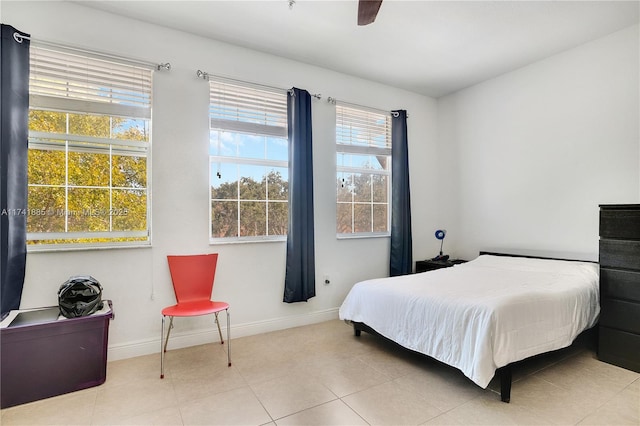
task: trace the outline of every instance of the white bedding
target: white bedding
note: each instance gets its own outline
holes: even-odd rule
[[[599,272],[597,264],[586,262],[532,259],[526,258],[483,255],[472,261],[449,268],[398,277],[367,280],[354,285],[339,310],[340,319],[365,323],[382,335],[405,347],[430,356],[459,369],[479,386],[486,388],[498,368],[534,355],[569,346],[581,332],[595,325],[599,315]]]

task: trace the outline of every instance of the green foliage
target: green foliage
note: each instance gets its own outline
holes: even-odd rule
[[[29,127],[31,131],[49,133],[51,138],[34,140],[30,144],[28,156],[28,206],[27,231],[35,233],[58,232],[84,232],[143,231],[147,229],[147,158],[143,155],[133,155],[119,145],[91,142],[65,141],[67,135],[122,139],[148,142],[148,130],[144,121],[116,117],[37,110],[31,110],[29,116]],[[88,238],[69,240],[47,240],[29,241],[30,244],[84,243],[92,242],[143,240],[147,238]]]
[[[212,236],[216,238],[279,235],[286,235],[288,227],[288,183],[278,171],[270,171],[259,182],[251,177],[241,177],[238,181],[221,183],[218,187],[211,187],[211,197],[212,203],[211,216]]]
[[[288,182],[282,179],[281,173],[272,171],[258,181],[250,177],[242,177],[238,181],[224,182],[217,187],[211,186],[212,209],[211,214],[212,237],[217,238],[273,235],[286,235],[288,230]],[[388,212],[389,176],[375,173],[344,174],[344,182],[338,178],[337,185],[338,200],[336,221],[338,233],[371,232],[388,232]]]
[[[388,193],[389,177],[385,175],[369,173],[356,173],[354,174],[346,174],[337,180],[337,195],[338,203],[336,213],[336,233],[347,234],[361,232],[388,232]]]

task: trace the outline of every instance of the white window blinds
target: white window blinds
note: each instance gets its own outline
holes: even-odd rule
[[[358,108],[352,108],[348,106],[338,104],[336,107],[336,143],[340,152],[347,152],[357,154],[376,154],[391,155],[391,118],[389,113],[387,112]]]
[[[32,46],[30,55],[31,59],[30,70],[30,105],[37,108],[64,111],[83,111],[93,114],[147,118],[151,117],[151,92],[152,68],[113,62],[102,58],[76,55],[72,53],[43,47]]]
[[[253,134],[269,135],[279,137],[287,137],[287,107],[286,96],[283,96],[283,91],[270,90],[260,87],[255,87],[244,85],[240,85],[221,79],[210,79],[210,112],[211,128]]]

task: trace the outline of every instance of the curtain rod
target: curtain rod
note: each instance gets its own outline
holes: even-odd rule
[[[20,34],[16,31],[13,35],[14,40],[19,43],[21,43],[25,40],[29,40],[37,47],[49,47],[58,49],[73,53],[78,53],[87,54],[104,59],[111,60],[116,60],[133,65],[141,66],[158,70],[170,70],[172,65],[168,62],[164,63],[156,63],[144,61],[102,52],[90,50],[85,48],[78,47],[52,42],[40,40],[36,40],[29,36]]]
[[[380,109],[349,102],[338,100],[332,97],[328,97],[327,102],[334,105],[338,103],[344,105],[361,109],[367,110],[378,113],[384,113],[394,115],[392,116],[396,117],[400,114],[396,111],[392,111]],[[410,116],[407,114],[407,118]]]
[[[208,81],[211,78],[223,81],[227,81],[231,83],[235,83],[243,85],[248,85],[264,89],[271,91],[286,92],[292,95],[293,90],[258,83],[250,82],[245,81],[229,77],[221,76],[217,75],[213,75],[207,72],[201,70],[197,70],[196,73],[197,77],[201,78]],[[322,94],[309,94],[313,97],[317,99],[322,99]]]

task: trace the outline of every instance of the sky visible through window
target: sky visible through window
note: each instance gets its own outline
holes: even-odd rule
[[[223,161],[212,163],[211,178],[211,184],[215,187],[223,183],[235,182],[241,177],[250,177],[259,182],[270,170],[279,171],[284,180],[288,180],[288,169],[284,167],[277,167],[242,164],[238,164],[238,158],[247,158],[259,160],[271,160],[288,162],[288,144],[286,138],[282,138],[223,131],[212,130],[210,134],[210,140],[209,155],[217,157],[225,157],[229,159],[228,163]]]

